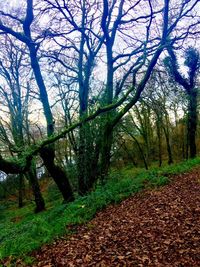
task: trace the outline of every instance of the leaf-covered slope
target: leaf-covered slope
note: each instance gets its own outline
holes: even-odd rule
[[[45,246],[39,251],[35,253],[38,262],[36,266],[161,266],[165,267],[170,266],[200,266],[200,179],[199,170],[196,169],[188,174],[178,175],[174,179],[169,185],[158,189],[145,191],[124,201],[119,205],[113,205],[98,213],[96,217],[86,226],[82,226],[78,227],[77,232],[69,239],[62,239],[49,246]]]

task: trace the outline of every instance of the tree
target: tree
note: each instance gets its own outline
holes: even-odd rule
[[[33,0],[27,0],[26,5],[27,3],[26,10],[26,14],[24,20],[14,16],[10,16],[14,22],[20,24],[23,31],[23,33],[16,31],[9,27],[4,25],[4,23],[0,20],[0,30],[5,34],[11,35],[26,45],[29,51],[30,61],[31,65],[40,94],[40,99],[43,106],[43,109],[46,120],[47,126],[47,136],[52,136],[54,132],[54,121],[49,102],[47,91],[42,74],[38,59],[37,54],[39,47],[39,43],[35,40],[33,40],[31,32],[31,26],[34,20],[33,7]],[[54,161],[55,155],[55,149],[53,144],[50,146],[48,146],[41,149],[40,154],[42,158],[47,169],[51,175],[58,187],[62,194],[65,201],[71,201],[74,199],[71,187],[67,177],[65,171],[61,169],[58,165],[56,165]],[[5,17],[9,16],[9,14],[1,13]]]
[[[188,139],[190,151],[190,157],[193,158],[195,157],[197,152],[196,149],[196,143],[197,117],[197,74],[200,66],[199,63],[199,52],[195,49],[191,47],[188,48],[185,53],[185,63],[184,63],[188,68],[188,78],[186,78],[180,73],[179,69],[176,55],[173,50],[172,47],[168,47],[168,51],[169,55],[171,56],[165,59],[165,63],[171,75],[173,76],[174,80],[184,88],[186,93],[188,97],[188,126],[187,124]]]
[[[30,86],[26,85],[29,83],[25,77],[29,77],[29,70],[24,61],[24,46],[18,46],[13,42],[13,38],[5,37],[5,46],[1,45],[0,73],[2,80],[2,86],[0,86],[0,94],[5,106],[7,106],[8,111],[10,119],[10,125],[11,141],[4,127],[2,122],[0,125],[2,139],[9,149],[11,155],[17,154],[19,158],[21,151],[17,152],[19,148],[21,149],[25,147],[27,132],[25,133],[24,128],[25,120],[29,111],[28,106],[30,94]],[[35,199],[36,208],[35,211],[39,212],[45,209],[45,205],[44,200],[42,196],[36,174],[36,170],[35,166],[32,162],[25,175],[30,182]],[[19,207],[23,207],[23,197],[24,177],[24,173],[21,172],[18,177],[19,181]]]
[[[61,139],[79,127],[78,143],[79,165],[78,169],[84,171],[84,176],[80,175],[79,181],[83,181],[83,186],[79,191],[85,192],[86,171],[87,163],[89,167],[89,174],[93,170],[95,174],[95,181],[99,170],[103,181],[108,171],[113,140],[113,132],[116,126],[127,113],[138,101],[148,82],[160,56],[167,46],[173,43],[179,44],[185,38],[193,35],[198,21],[193,13],[199,1],[180,1],[176,2],[167,0],[163,1],[161,5],[155,5],[153,1],[148,1],[148,6],[144,8],[145,1],[137,1],[134,5],[127,1],[77,1],[73,3],[66,1],[47,0],[49,1],[36,2],[39,9],[34,9],[32,1],[27,1],[27,11],[25,17],[14,13],[2,13],[0,27],[1,33],[12,35],[25,44],[29,50],[31,64],[40,93],[40,97],[47,123],[47,129],[48,137],[31,147],[30,151],[21,154],[21,162],[17,161],[13,162],[0,158],[0,166],[6,170],[10,167],[12,172],[25,169],[35,155],[41,154],[46,165],[55,177],[57,169],[54,163],[55,148],[52,144]],[[66,80],[74,78],[78,84],[79,110],[79,120],[73,120],[71,124],[59,132],[55,131],[52,111],[49,103],[48,92],[44,83],[46,76],[42,74],[40,67],[44,66],[39,61],[44,54],[59,62],[65,69],[62,73],[66,74]],[[99,68],[106,69],[106,78],[95,92],[94,88],[97,84],[94,71]],[[52,20],[45,24],[40,24],[32,13],[37,13],[40,17],[52,15]],[[93,167],[93,162],[89,157],[90,148],[97,148],[97,152]],[[191,24],[187,24],[186,27],[180,28],[187,16],[192,16]],[[96,13],[90,13],[94,3]],[[93,59],[93,54],[100,45],[98,52]],[[93,125],[97,136],[91,132]],[[100,23],[101,28],[97,27],[96,21]],[[95,102],[94,106],[89,105],[91,101]],[[94,183],[90,176],[91,185],[90,189]],[[61,188],[63,182],[57,181]],[[172,10],[177,16],[171,16]],[[39,24],[42,29],[38,32]],[[47,46],[46,40],[51,43]],[[22,35],[18,29],[23,30]],[[51,81],[45,83],[52,85]],[[47,66],[49,61],[44,61]],[[92,62],[89,60],[92,54]],[[83,159],[84,165],[80,164]],[[58,28],[59,32],[54,31]],[[55,49],[56,53],[51,52]]]

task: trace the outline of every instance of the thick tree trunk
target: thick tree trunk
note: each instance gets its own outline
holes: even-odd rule
[[[62,168],[58,166],[54,163],[55,154],[55,150],[54,145],[44,148],[41,152],[41,156],[47,169],[57,185],[63,197],[66,202],[75,200],[74,199],[72,189],[68,180],[68,178],[64,170],[60,169]],[[35,76],[36,81],[40,91],[40,98],[43,106],[44,114],[46,119],[47,125],[47,135],[50,136],[54,133],[54,122],[52,114],[50,107],[47,93],[46,89],[42,75],[37,57],[37,50],[34,44],[29,44],[29,48],[31,61],[31,65]]]
[[[48,146],[48,147],[43,148],[40,154],[43,161],[49,173],[54,180],[63,197],[65,202],[70,202],[74,200],[74,198],[71,186],[64,170],[57,165],[55,164],[54,160],[55,156],[55,152],[53,147],[52,146]]]
[[[96,143],[96,145],[94,149],[93,153],[91,153],[90,162],[90,169],[89,178],[90,178],[88,182],[88,188],[91,189],[92,189],[92,188],[97,180],[98,180],[99,172],[98,165],[100,150],[99,143],[99,139]]]
[[[99,150],[99,146],[98,142],[91,132],[91,127],[93,126],[89,125],[86,124],[80,128],[79,133],[79,141],[78,162],[78,191],[80,195],[83,195],[89,191],[93,186],[98,176],[98,168]]]
[[[35,165],[32,162],[32,167],[31,165],[29,172],[28,170],[27,176],[31,185],[32,191],[35,199],[34,199],[36,207],[35,209],[35,213],[41,212],[41,211],[45,210],[45,203],[41,193],[39,183],[37,178]]]
[[[103,123],[102,132],[101,148],[100,175],[101,182],[104,183],[105,177],[107,176],[110,164],[111,150],[112,145],[113,141],[113,128],[111,124],[111,122],[115,113],[115,110],[109,112],[104,116],[105,122]],[[107,32],[106,44],[107,64],[107,81],[105,91],[105,103],[108,105],[113,103],[113,98],[114,86],[113,81],[114,77],[113,58],[112,52],[113,42],[109,36],[109,35],[106,28],[103,28],[106,26],[103,21],[103,25],[102,25],[104,32]]]
[[[102,182],[103,184],[106,176],[107,176],[110,164],[110,160],[111,154],[110,156],[112,144],[113,138],[113,129],[111,129],[109,123],[107,122],[104,129],[104,133],[102,137],[101,152],[100,172],[101,183]]]
[[[78,193],[81,195],[87,194],[86,193],[88,189],[87,186],[87,176],[86,178],[87,170],[88,166],[86,165],[87,157],[89,156],[86,152],[86,126],[85,124],[81,126],[79,130],[79,141],[78,156],[77,163],[78,181]]]
[[[78,154],[77,161],[78,183],[78,191],[80,195],[85,195],[92,187],[95,179],[93,173],[97,173],[97,165],[94,164],[94,159],[95,139],[91,132],[92,130],[92,125],[88,123],[85,123],[79,127],[79,137]],[[93,64],[94,56],[92,53],[88,55],[87,61],[88,62],[84,63],[84,54],[85,34],[82,34],[81,38],[79,60],[78,64],[79,70],[78,74],[79,88],[79,104],[80,102],[79,116],[80,120],[88,116],[88,98],[90,86],[90,81],[91,71]],[[82,27],[85,28],[85,17],[83,14],[82,21]],[[85,6],[85,0],[82,5]]]

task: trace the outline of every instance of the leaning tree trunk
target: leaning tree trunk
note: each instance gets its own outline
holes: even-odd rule
[[[54,145],[43,148],[40,154],[43,161],[47,169],[51,176],[54,180],[63,197],[65,202],[70,202],[74,200],[74,198],[71,186],[68,179],[67,179],[65,171],[59,166],[55,164],[54,160],[55,156],[55,151],[53,146]]]
[[[138,147],[140,153],[143,161],[144,163],[145,169],[148,170],[148,164],[146,159],[145,156],[144,152],[140,144],[137,139],[137,137],[136,139],[133,135],[132,138],[133,138],[135,142]]]
[[[133,139],[135,142],[141,155],[142,159],[144,163],[145,169],[148,170],[148,164],[146,160],[144,152],[140,144],[137,139],[132,133],[128,133]]]
[[[36,205],[35,212],[36,213],[40,212],[44,210],[45,210],[45,203],[41,193],[39,183],[37,177],[35,164],[33,162],[32,165],[27,173],[27,177],[30,183],[34,197],[35,205]]]
[[[55,145],[51,145],[44,148],[43,149],[40,154],[42,159],[49,173],[54,180],[63,196],[65,202],[66,201],[73,201],[74,199],[72,189],[67,176],[65,172],[61,167],[56,165],[54,161],[55,157]],[[29,46],[30,56],[31,60],[31,64],[35,77],[38,86],[40,91],[40,99],[42,103],[45,117],[46,118],[47,126],[47,133],[48,137],[52,136],[54,132],[54,122],[53,117],[50,106],[47,93],[46,86],[45,86],[41,71],[37,57],[37,50],[35,47],[35,45],[30,43]]]

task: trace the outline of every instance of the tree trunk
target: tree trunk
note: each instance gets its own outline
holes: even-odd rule
[[[103,116],[104,121],[103,122],[102,132],[101,147],[101,152],[100,173],[100,178],[102,183],[104,183],[104,180],[108,173],[109,168],[110,164],[111,150],[113,139],[113,128],[111,124],[112,118],[116,111],[114,110],[109,112]],[[113,56],[113,51],[112,51],[114,39],[111,40],[108,33],[106,27],[105,27],[104,21],[102,26],[105,34],[106,31],[106,45],[107,67],[107,79],[105,91],[105,104],[109,105],[113,103],[113,95],[114,87],[113,89],[114,84],[113,81],[114,77]],[[113,38],[115,38],[114,35]]]
[[[19,181],[18,196],[18,207],[20,208],[24,206],[23,200],[24,186],[24,181],[23,174],[19,174],[18,177]]]
[[[66,202],[75,200],[74,199],[72,189],[68,180],[68,178],[64,170],[60,169],[62,168],[58,166],[54,163],[55,153],[55,151],[54,144],[43,149],[40,154],[43,160],[45,165],[51,176],[54,180],[63,196],[64,200]],[[47,135],[51,137],[54,132],[54,122],[52,114],[50,107],[47,93],[43,78],[41,72],[39,64],[37,57],[37,50],[34,45],[35,44],[29,44],[29,48],[31,61],[31,65],[35,76],[36,81],[40,91],[40,99],[42,103],[45,117],[46,118],[47,126]]]
[[[41,211],[45,210],[45,203],[41,193],[39,183],[37,178],[35,165],[32,162],[32,167],[31,165],[29,172],[28,170],[27,176],[30,182],[32,190],[35,200],[36,207],[35,209],[35,213],[41,212]]]
[[[130,153],[128,148],[127,147],[125,142],[124,141],[123,148],[125,152],[126,152],[132,163],[135,167],[137,167],[137,163],[136,163],[132,154],[133,153]]]
[[[137,139],[133,136],[132,136],[136,143],[140,152],[142,158],[144,163],[145,169],[148,170],[148,164],[145,157],[143,150],[140,144]]]
[[[157,129],[158,143],[158,147],[159,163],[159,167],[163,166],[162,165],[162,140],[161,125],[160,127],[161,122],[158,117],[156,123]]]
[[[186,160],[188,160],[189,156],[189,119],[187,115],[187,123],[186,138]]]
[[[189,97],[188,114],[188,138],[190,154],[190,158],[192,158],[196,157],[196,138],[197,120],[197,92],[194,88],[190,93]]]
[[[110,129],[109,124],[108,122],[107,122],[104,129],[104,134],[102,137],[101,157],[100,170],[100,177],[103,184],[106,176],[107,176],[110,164],[110,154],[112,145],[113,137],[113,129]]]
[[[163,127],[165,136],[167,148],[168,156],[168,163],[169,165],[173,163],[173,158],[171,148],[170,142],[168,129],[165,129],[164,125]]]
[[[188,141],[187,143],[187,129],[184,124],[181,129],[182,143],[181,141],[182,151],[182,159],[184,160],[188,158],[188,154],[187,151],[188,153],[187,145]],[[186,128],[186,132],[185,130]]]
[[[74,198],[71,186],[64,170],[57,165],[56,165],[54,161],[55,155],[55,151],[52,145],[47,147],[43,148],[40,154],[43,161],[49,173],[54,180],[63,197],[65,202],[70,202],[74,200]]]
[[[78,182],[78,192],[80,195],[84,195],[87,191],[88,190],[87,185],[87,179],[86,177],[88,165],[87,167],[86,163],[87,159],[85,159],[89,156],[87,152],[86,154],[86,126],[85,124],[81,126],[79,130],[79,139],[78,158],[77,162]]]
[[[92,130],[92,126],[87,124],[85,124],[80,128],[79,133],[79,141],[78,162],[78,191],[80,195],[83,195],[88,192],[92,188],[94,184],[97,179],[98,174],[98,170],[99,148],[99,141],[95,138],[91,132]]]
[[[95,152],[91,153],[90,163],[91,161],[90,167],[90,171],[89,176],[90,178],[88,182],[88,188],[91,190],[98,178],[99,174],[98,164],[100,151],[99,140],[97,140],[95,148],[94,147],[94,151]]]
[[[180,74],[178,70],[177,58],[173,50],[169,45],[168,48],[168,52],[171,58],[171,59],[168,64],[169,64],[169,68],[171,69],[175,79],[180,85],[182,85],[186,92],[188,97],[188,120],[187,131],[189,151],[190,158],[194,158],[196,155],[196,140],[197,118],[197,91],[195,87],[197,82],[197,73],[199,69],[199,60],[200,56],[198,51],[195,49],[190,47],[186,52],[185,55],[185,64],[189,69],[188,73],[189,79],[187,79]]]

